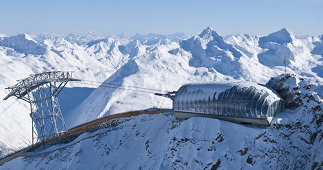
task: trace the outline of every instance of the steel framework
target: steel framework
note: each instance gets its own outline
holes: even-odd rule
[[[61,132],[66,131],[66,125],[61,112],[57,97],[60,92],[64,88],[68,81],[80,81],[80,80],[72,78],[72,72],[53,71],[51,72],[46,72],[38,74],[31,75],[30,77],[20,80],[19,79],[17,84],[6,88],[10,90],[10,93],[2,100],[7,100],[9,97],[14,96],[27,102],[30,104],[32,123],[32,145],[36,142],[43,141],[53,136],[58,136]]]

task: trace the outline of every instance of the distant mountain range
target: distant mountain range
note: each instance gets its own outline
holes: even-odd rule
[[[66,36],[37,34],[30,35],[26,34],[21,34],[14,36],[0,35],[0,98],[4,98],[8,92],[3,88],[16,84],[16,80],[27,77],[31,74],[55,70],[74,71],[74,77],[85,81],[68,84],[68,90],[62,92],[61,104],[66,124],[70,127],[107,115],[133,110],[145,109],[155,107],[172,108],[171,100],[157,96],[152,93],[144,93],[127,89],[127,87],[135,87],[165,91],[175,91],[185,83],[196,82],[223,81],[250,81],[265,84],[269,79],[285,72],[285,63],[287,72],[302,77],[313,84],[313,90],[323,96],[323,36],[309,36],[297,39],[288,29],[283,29],[265,36],[247,35],[235,35],[224,38],[211,28],[207,28],[198,34],[193,36],[182,34],[165,35],[153,34],[143,35],[137,34],[131,37],[123,35],[106,37],[102,37],[91,34],[80,36],[71,34]],[[0,155],[8,152],[13,149],[30,144],[31,134],[31,119],[29,115],[29,104],[12,99],[0,102]],[[209,126],[213,123],[222,124],[222,121],[215,121],[199,119],[189,121],[185,127],[193,125],[196,130],[200,125],[196,125],[205,121]],[[224,143],[231,153],[243,146],[245,137],[240,136],[240,143]],[[108,88],[100,83],[117,84],[115,88]],[[213,127],[220,135],[221,127]],[[222,131],[224,138],[230,134]],[[237,159],[229,155],[225,159]],[[83,96],[73,98],[78,94],[86,94]],[[229,131],[230,124],[224,123]],[[251,127],[243,127],[244,132]],[[233,125],[234,128],[242,128],[238,125]],[[217,136],[212,136],[210,142]],[[263,135],[263,140],[268,140]],[[201,142],[204,137],[202,133]],[[213,132],[208,135],[215,135]]]

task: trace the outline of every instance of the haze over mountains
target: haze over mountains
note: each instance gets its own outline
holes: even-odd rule
[[[21,34],[14,36],[0,35],[0,98],[4,98],[8,92],[4,88],[15,84],[18,79],[26,78],[31,74],[55,70],[74,71],[74,77],[86,81],[75,83],[70,83],[67,89],[62,90],[61,105],[67,126],[71,127],[103,116],[133,110],[145,109],[155,107],[172,108],[171,100],[148,93],[130,90],[124,87],[137,87],[162,91],[175,91],[183,84],[193,82],[222,81],[250,81],[265,84],[270,78],[284,73],[284,62],[286,58],[287,72],[304,78],[314,84],[313,90],[323,96],[323,36],[309,36],[302,38],[297,38],[287,29],[283,29],[265,36],[249,35],[235,35],[224,38],[211,28],[207,28],[200,33],[193,36],[188,36],[183,34],[163,35],[152,34],[146,35],[136,35],[132,37],[116,36],[107,38],[90,35],[77,36],[73,35],[64,36],[58,35],[36,35]],[[29,115],[29,105],[11,97],[10,101],[0,101],[0,153],[6,153],[10,150],[30,144],[31,134],[31,119]],[[222,124],[222,121],[197,119],[199,120],[189,120],[184,127],[195,126],[205,120],[209,125],[216,123]],[[116,84],[118,88],[108,88],[103,85],[99,86],[101,81],[107,84]],[[224,123],[227,130],[231,127],[240,128],[240,125],[232,125],[228,123]],[[219,133],[228,135],[217,126]],[[164,121],[171,121],[170,118],[160,118]],[[226,143],[229,148],[236,144]],[[78,94],[85,94],[78,97],[73,97]],[[138,127],[139,120],[134,120]],[[185,136],[182,132],[175,132]]]

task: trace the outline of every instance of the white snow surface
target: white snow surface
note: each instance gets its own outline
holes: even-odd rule
[[[92,130],[84,133],[69,143],[52,145],[32,152],[25,158],[19,158],[4,164],[3,169],[45,169],[54,167],[58,169],[209,169],[213,168],[230,169],[303,169],[320,168],[323,157],[321,147],[323,143],[321,139],[323,114],[322,115],[323,100],[317,93],[306,89],[307,81],[298,81],[299,89],[293,90],[301,97],[299,102],[301,106],[296,110],[287,110],[275,117],[271,126],[265,127],[248,126],[215,119],[193,117],[183,121],[176,120],[170,111],[159,115],[144,115],[107,122]]]
[[[138,110],[156,107],[172,108],[172,101],[166,98],[155,96],[152,92],[177,91],[183,84],[190,83],[233,81],[249,81],[265,84],[270,78],[284,73],[284,58],[287,57],[287,72],[304,78],[314,84],[313,88],[322,95],[323,89],[323,36],[300,38],[296,38],[289,30],[284,29],[266,36],[238,35],[230,36],[225,39],[211,28],[207,28],[197,35],[185,39],[183,35],[164,36],[152,34],[145,36],[139,35],[131,37],[119,36],[100,37],[89,34],[82,36],[70,35],[66,36],[35,34],[31,35],[23,34],[12,36],[0,35],[0,98],[4,98],[9,93],[4,88],[15,84],[18,79],[26,78],[31,74],[55,70],[74,71],[74,77],[84,81],[68,84],[69,90],[61,95],[70,100],[73,107],[60,103],[62,107],[69,111],[63,113],[67,126],[71,127],[103,116],[133,110]],[[230,169],[241,166],[245,168],[261,168],[272,167],[276,159],[266,156],[264,152],[278,152],[285,155],[283,150],[270,150],[270,148],[291,147],[290,141],[300,148],[304,141],[296,142],[300,137],[307,138],[306,134],[301,130],[290,139],[281,139],[280,133],[288,134],[294,132],[293,129],[286,129],[287,124],[291,124],[308,119],[306,128],[314,129],[308,121],[313,117],[302,115],[310,111],[305,109],[313,106],[310,104],[302,109],[294,111],[287,111],[277,116],[276,123],[281,129],[276,130],[276,126],[265,128],[259,128],[244,126],[213,119],[195,118],[182,122],[177,122],[170,116],[142,116],[123,123],[121,128],[110,130],[103,129],[95,132],[100,138],[90,133],[84,134],[70,144],[66,144],[67,152],[47,150],[50,152],[40,151],[41,155],[25,159],[20,158],[6,164],[6,168],[22,167],[30,163],[26,168],[47,169],[51,167],[78,169],[82,167],[90,169],[95,163],[98,169],[106,169],[158,168],[165,169],[171,167],[199,169],[213,165],[220,159],[221,167]],[[7,101],[0,101],[0,155],[31,144],[31,121],[28,104],[10,97]],[[248,154],[239,156],[236,151],[247,148]],[[134,137],[134,129],[129,129],[134,125],[141,136]],[[85,91],[88,97],[72,97]],[[65,163],[57,163],[62,158],[65,153],[67,158]],[[254,156],[250,164],[245,162],[249,155]],[[216,142],[219,134],[224,138],[224,142]],[[322,161],[322,156],[314,156],[316,161]],[[311,146],[311,150],[303,151],[308,153],[320,145]],[[314,142],[321,144],[321,140],[316,139]],[[107,88],[108,84],[114,84],[112,88]],[[52,146],[54,150],[63,146]],[[128,143],[120,146],[119,141]],[[292,155],[299,153],[295,148]],[[272,139],[277,143],[268,143]],[[216,151],[212,151],[212,147],[216,147]],[[92,91],[87,88],[97,88]],[[212,152],[207,152],[209,146]],[[286,156],[286,161],[291,160]],[[185,142],[181,142],[182,137]]]

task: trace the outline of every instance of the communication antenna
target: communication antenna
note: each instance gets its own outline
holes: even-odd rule
[[[29,103],[30,104],[32,123],[32,143],[42,141],[54,136],[58,136],[62,132],[67,130],[66,125],[61,112],[57,97],[58,95],[66,85],[68,81],[80,81],[80,80],[72,78],[72,72],[54,71],[50,72],[46,72],[38,74],[31,75],[30,77],[20,80],[19,79],[17,84],[6,88],[10,90],[10,93],[2,100],[7,100],[9,97],[14,96]]]

